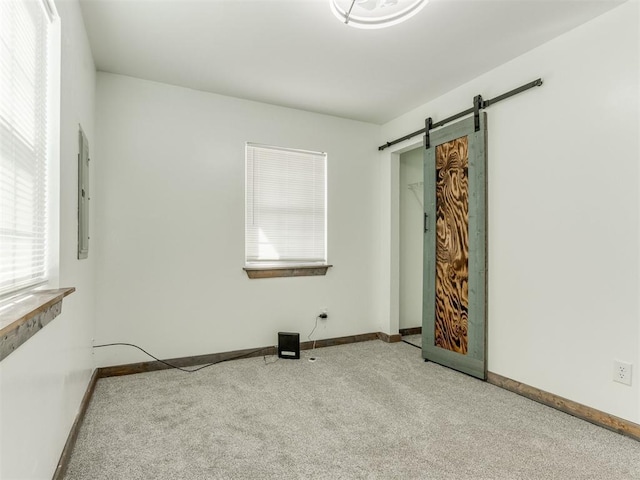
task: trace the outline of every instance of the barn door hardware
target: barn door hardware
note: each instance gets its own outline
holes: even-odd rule
[[[474,113],[474,131],[477,132],[480,130],[480,110],[484,108],[484,103],[481,95],[477,95],[474,99],[474,105],[473,109]]]
[[[429,149],[430,147],[430,140],[429,133],[432,128],[433,123],[431,117],[428,117],[425,121],[425,149]]]
[[[473,107],[434,123],[430,116],[425,122],[425,128],[413,132],[378,147],[378,150],[381,151],[389,147],[418,135],[425,134],[425,148],[429,150],[430,146],[429,131],[444,125],[467,115],[474,114],[474,122],[475,132],[480,130],[479,116],[480,110],[484,109],[505,99],[523,92],[537,86],[542,86],[543,82],[541,78],[535,80],[507,92],[492,99],[484,100],[481,95],[474,96]]]

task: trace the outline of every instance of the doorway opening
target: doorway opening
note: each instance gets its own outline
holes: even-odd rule
[[[399,333],[403,336],[403,340],[417,346],[421,346],[422,340],[423,260],[423,230],[424,200],[423,147],[418,148],[399,154],[399,296]]]

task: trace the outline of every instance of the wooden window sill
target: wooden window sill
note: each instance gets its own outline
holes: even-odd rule
[[[8,300],[0,305],[0,361],[4,359],[61,313],[62,305],[62,299],[75,291],[74,287],[51,290],[45,290],[33,291]]]
[[[250,279],[259,279],[268,278],[287,277],[310,276],[322,276],[326,275],[328,268],[332,267],[332,265],[321,265],[319,266],[293,266],[271,267],[244,267],[244,269]]]

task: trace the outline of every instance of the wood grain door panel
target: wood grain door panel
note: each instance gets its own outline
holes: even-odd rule
[[[424,358],[484,379],[486,373],[486,114],[482,112],[479,132],[475,131],[473,117],[430,133],[430,148],[425,149],[424,180],[426,227],[424,243],[423,354]]]

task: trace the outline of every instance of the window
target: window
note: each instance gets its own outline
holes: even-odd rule
[[[50,28],[55,15],[53,6],[44,0],[1,0],[0,5],[0,295],[43,282],[47,279],[48,257],[48,182],[48,166],[52,149],[50,143],[52,135],[49,128],[51,106],[50,43],[51,33]]]
[[[323,153],[252,144],[246,144],[246,173],[245,262],[247,267],[275,267],[327,265],[326,235],[326,181],[327,155]]]

